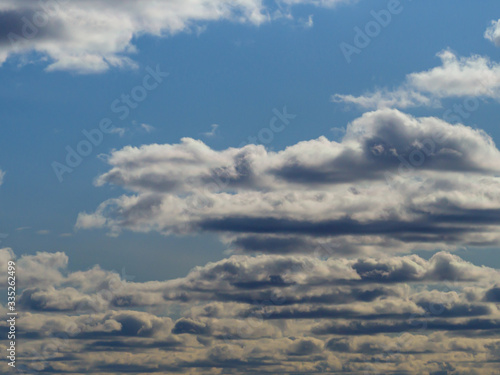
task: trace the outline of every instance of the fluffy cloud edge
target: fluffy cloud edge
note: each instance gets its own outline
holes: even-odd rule
[[[5,26],[0,28],[0,66],[10,57],[18,55],[28,55],[33,52],[50,61],[46,71],[64,70],[85,74],[104,72],[112,67],[133,68],[138,65],[128,56],[138,51],[133,43],[133,39],[146,34],[160,37],[195,30],[205,23],[226,20],[238,23],[249,23],[257,26],[277,18],[291,18],[291,7],[302,4],[309,4],[319,7],[331,8],[339,4],[349,4],[352,0],[290,0],[278,1],[275,7],[271,8],[261,0],[238,0],[230,3],[222,0],[193,0],[188,2],[176,3],[161,1],[142,2],[134,0],[111,4],[101,0],[91,2],[59,0],[43,2],[5,0],[0,7],[0,23]],[[31,54],[30,58],[40,60],[39,56]]]
[[[441,65],[425,71],[408,74],[404,83],[395,89],[382,88],[359,96],[340,94],[334,94],[331,98],[333,102],[348,104],[370,109],[383,108],[440,107],[441,99],[452,98],[482,97],[500,100],[500,63],[492,62],[488,57],[477,55],[472,55],[468,57],[459,57],[452,50],[446,49],[439,52],[437,56],[441,61]]]
[[[492,20],[490,25],[486,30],[484,34],[484,36],[486,39],[491,41],[495,46],[500,47],[500,20]]]
[[[128,146],[111,154],[107,161],[111,169],[97,178],[96,185],[115,184],[131,193],[105,201],[93,213],[80,212],[75,229],[108,228],[115,236],[123,229],[141,232],[157,231],[164,234],[188,234],[201,231],[218,233],[231,246],[251,252],[259,251],[270,252],[279,249],[289,253],[307,251],[323,246],[343,255],[373,252],[448,249],[466,246],[489,246],[500,242],[495,230],[500,211],[499,169],[500,154],[493,141],[485,132],[459,124],[453,125],[433,117],[416,118],[396,110],[383,109],[367,113],[350,123],[341,142],[331,141],[324,137],[298,143],[278,152],[267,151],[263,146],[252,145],[215,151],[201,141],[185,138],[178,144],[156,144],[133,147]]]

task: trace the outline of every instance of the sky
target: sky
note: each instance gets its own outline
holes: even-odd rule
[[[498,112],[500,108],[500,4],[496,1],[432,0],[233,0],[145,1],[63,0],[0,0],[0,263],[3,271],[11,258],[18,262],[20,329],[18,364],[41,373],[176,373],[199,374],[294,373],[494,374],[500,357],[500,252],[500,164]],[[1,314],[7,307],[3,292]]]

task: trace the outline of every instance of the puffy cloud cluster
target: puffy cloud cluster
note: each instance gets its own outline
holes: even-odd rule
[[[500,331],[499,292],[499,270],[476,266],[452,254],[441,252],[427,260],[415,255],[397,257],[345,259],[322,259],[306,256],[236,256],[195,268],[183,278],[145,283],[124,281],[116,273],[103,270],[97,266],[89,270],[72,272],[67,269],[67,257],[61,253],[42,253],[17,258],[19,281],[19,308],[23,311],[16,325],[23,343],[18,352],[18,361],[26,370],[53,373],[190,373],[217,374],[222,372],[235,374],[313,372],[338,373],[407,373],[430,374],[446,371],[450,374],[495,374],[500,353],[497,337]],[[0,264],[10,260],[13,255],[11,250],[1,249]],[[7,371],[5,361],[0,368]]]
[[[107,227],[116,235],[123,229],[143,232],[156,231],[163,233],[215,232],[234,249],[247,252],[355,254],[420,249],[451,249],[458,246],[487,246],[499,243],[498,226],[500,215],[499,152],[491,138],[482,131],[461,125],[452,125],[436,118],[416,118],[395,110],[384,109],[364,114],[350,124],[341,143],[323,138],[301,142],[278,152],[270,152],[261,146],[253,145],[216,151],[199,141],[184,138],[180,144],[157,144],[125,148],[113,152],[108,159],[111,169],[97,178],[96,185],[111,184],[121,186],[132,193],[103,202],[94,213],[80,213],[76,224],[77,228]]]
[[[153,0],[149,1],[129,0],[114,2],[102,0],[3,0],[0,4],[0,65],[11,55],[24,55],[32,52],[36,52],[36,59],[49,59],[48,70],[68,70],[84,73],[102,72],[112,67],[133,67],[137,64],[129,57],[138,51],[132,41],[143,35],[164,36],[199,28],[208,22],[227,20],[258,25],[275,18],[288,15],[290,6],[298,4],[310,4],[326,7],[348,2],[348,0],[330,0],[322,1],[308,0],[278,1],[276,6],[270,7],[261,0],[190,0],[186,1],[170,0]]]
[[[335,94],[332,98],[333,102],[352,104],[365,108],[402,108],[422,106],[440,106],[440,99],[452,97],[481,97],[492,98],[496,100],[500,100],[500,65],[486,57],[475,55],[468,57],[457,57],[451,50],[444,50],[437,54],[443,65],[422,72],[414,73],[407,75],[405,84],[393,90],[381,89],[358,96],[339,94]]]

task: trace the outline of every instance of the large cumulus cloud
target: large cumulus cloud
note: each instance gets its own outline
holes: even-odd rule
[[[81,213],[76,224],[78,228],[108,227],[115,235],[123,229],[146,232],[152,230],[167,234],[205,231],[218,233],[234,249],[250,252],[271,252],[275,253],[318,252],[350,254],[419,249],[451,248],[459,246],[482,246],[500,243],[497,228],[500,217],[499,152],[491,138],[482,131],[461,125],[452,125],[436,118],[416,118],[395,110],[386,109],[367,113],[350,124],[341,143],[323,138],[298,143],[279,152],[270,152],[261,146],[253,145],[217,151],[211,149],[201,141],[184,138],[180,144],[156,144],[139,147],[126,147],[111,154],[108,159],[111,169],[97,178],[96,185],[111,184],[121,186],[132,193],[102,203],[94,213]]]
[[[130,56],[137,52],[133,40],[143,35],[163,36],[196,29],[208,22],[227,20],[258,25],[278,17],[290,16],[290,6],[302,3],[330,7],[340,3],[348,3],[349,0],[310,1],[306,0],[280,1],[273,5],[259,0],[191,0],[187,1],[167,0],[154,0],[145,2],[137,0],[115,1],[93,0],[89,1],[47,0],[3,0],[0,4],[0,66],[9,56],[36,52],[38,58],[51,60],[47,70],[68,70],[84,73],[89,73],[105,71],[111,66],[136,66]]]

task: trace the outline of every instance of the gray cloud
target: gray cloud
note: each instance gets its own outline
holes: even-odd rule
[[[211,329],[204,324],[188,319],[181,319],[176,322],[174,327],[172,330],[172,334],[184,334],[205,335],[210,334]]]
[[[313,333],[320,335],[332,334],[341,335],[371,335],[383,333],[395,333],[421,331],[427,330],[434,331],[488,331],[488,333],[495,336],[500,334],[500,319],[472,319],[458,322],[450,321],[445,321],[438,319],[429,321],[421,320],[414,320],[407,322],[385,323],[373,322],[355,322],[347,324],[333,324],[315,328],[313,329]]]
[[[383,373],[438,371],[450,362],[458,372],[476,368],[478,373],[494,374],[500,352],[497,338],[500,331],[500,314],[497,307],[498,270],[473,265],[450,253],[441,252],[426,260],[415,255],[394,257],[363,257],[355,259],[281,255],[235,256],[195,268],[181,279],[139,283],[121,280],[120,276],[97,266],[85,271],[68,271],[66,254],[39,253],[34,256],[22,256],[17,259],[18,273],[24,277],[18,300],[24,311],[17,324],[23,345],[18,352],[18,359],[29,368],[48,373],[121,373],[125,372],[174,373],[276,373],[353,372],[361,373],[374,365]],[[5,251],[0,261],[14,255]],[[0,331],[5,333],[6,321],[0,323]],[[5,344],[0,342],[0,349],[6,349]],[[0,313],[6,312],[2,305]]]
[[[12,48],[13,52],[29,44],[31,40],[35,39],[40,41],[57,40],[64,41],[66,34],[63,22],[42,14],[42,13],[35,9],[26,7],[28,8],[0,10],[0,48]],[[40,27],[33,23],[34,20],[39,20],[39,24],[43,22],[44,26]]]
[[[486,292],[485,297],[486,301],[491,302],[500,302],[500,287],[497,286],[490,289]]]

